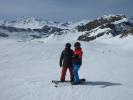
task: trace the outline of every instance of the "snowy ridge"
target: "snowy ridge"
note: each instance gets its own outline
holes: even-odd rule
[[[119,24],[125,22],[126,22],[130,21],[126,18],[124,18],[118,21],[113,22],[113,24]]]
[[[21,18],[15,21],[2,21],[0,22],[4,22],[0,24],[3,25],[13,27],[20,28],[29,29],[27,28],[33,29],[42,28],[44,24],[43,22],[36,19],[32,17],[21,17]]]
[[[39,19],[37,19],[33,17],[29,17],[23,16],[25,17],[22,17],[19,19],[15,21],[5,21],[1,20],[0,22],[0,26],[1,25],[7,26],[10,27],[8,26],[17,28],[32,29],[40,29],[47,25],[47,26],[60,27],[60,28],[64,26],[62,25],[63,23],[51,21],[46,21]]]
[[[14,21],[12,21],[0,20],[0,25],[3,25],[9,27],[21,28],[28,29],[40,29],[44,27],[45,26],[50,26],[60,28],[66,29],[70,29],[74,28],[79,25],[83,25],[89,22],[89,20],[84,20],[77,22],[70,22],[72,21],[64,22],[50,21],[38,19],[37,18],[24,16],[25,17],[21,17],[21,18]]]
[[[123,14],[116,15],[114,14],[109,14],[107,15],[103,15],[102,17],[98,17],[97,20],[102,19],[100,18],[105,19],[109,20],[111,18],[121,16],[124,18],[126,16]]]
[[[69,21],[64,23],[62,22],[50,21],[46,21],[38,19],[31,17],[23,17],[15,21],[7,21],[1,20],[0,23],[0,36],[3,37],[9,37],[10,39],[10,36],[15,38],[19,37],[23,39],[24,37],[24,39],[28,38],[29,41],[29,39],[44,38],[48,38],[48,39],[44,39],[50,41],[54,38],[49,39],[49,37],[54,36],[55,38],[53,39],[59,41],[57,40],[63,41],[68,40],[77,41],[75,40],[86,41],[91,41],[103,36],[106,37],[104,36],[110,37],[112,34],[112,37],[116,36],[120,34],[121,34],[120,38],[121,37],[125,36],[125,34],[132,34],[133,24],[133,22],[128,19],[125,15],[105,15],[103,16],[98,18],[94,20],[84,20],[77,22],[73,22]],[[58,36],[58,39],[54,39],[57,38]],[[60,38],[62,39],[59,39]]]
[[[75,27],[84,25],[90,22],[90,20],[83,20],[78,22],[72,23],[68,26],[71,28],[75,28]]]
[[[112,29],[108,28],[100,29],[102,28],[97,28],[93,30],[94,31],[90,33],[90,36],[95,36],[99,34],[100,33],[106,33]]]

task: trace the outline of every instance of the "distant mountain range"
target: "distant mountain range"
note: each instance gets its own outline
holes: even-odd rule
[[[65,35],[77,34],[76,35],[78,36],[76,38],[72,37],[69,37],[75,39],[82,41],[89,41],[94,40],[101,37],[114,37],[120,35],[120,37],[123,37],[129,35],[133,35],[133,18],[128,19],[125,15],[105,15],[103,16],[98,18],[94,20],[83,20],[79,22],[65,22],[65,23],[53,21],[46,21],[30,17],[23,17],[19,19],[14,21],[10,21],[2,20],[0,22],[0,37],[11,38],[17,38],[26,39],[26,38],[30,39],[43,38],[47,38],[52,35],[56,36],[60,36],[63,37],[65,33]]]

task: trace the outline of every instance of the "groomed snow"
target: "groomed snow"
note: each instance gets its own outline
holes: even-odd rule
[[[133,41],[133,37],[130,36],[122,39],[116,38],[104,39],[91,42],[81,42],[84,54],[83,57],[83,64],[79,72],[81,78],[86,78],[87,82],[86,85],[82,85],[72,86],[69,84],[65,86],[56,88],[51,82],[51,80],[59,80],[61,68],[59,66],[59,59],[61,51],[64,49],[64,44],[67,42],[56,42],[54,41],[48,42],[30,41],[22,42],[17,40],[0,38],[0,96],[1,100],[133,100],[133,78],[132,80],[133,73],[133,44],[132,46]],[[69,74],[67,73],[66,79],[69,79]],[[71,41],[72,45],[75,43]]]

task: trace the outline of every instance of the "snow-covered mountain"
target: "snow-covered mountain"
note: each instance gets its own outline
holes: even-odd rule
[[[105,15],[103,16],[98,18],[94,20],[83,20],[79,22],[64,22],[66,23],[51,21],[46,21],[30,17],[23,17],[15,21],[7,21],[1,20],[0,23],[0,36],[3,37],[12,37],[29,38],[33,38],[31,39],[38,38],[47,38],[52,35],[54,38],[59,37],[63,37],[61,38],[68,39],[63,36],[68,37],[70,33],[72,37],[70,37],[71,40],[75,40],[88,41],[94,40],[100,37],[113,37],[119,35],[122,37],[133,33],[133,22],[124,15]]]
[[[122,37],[129,34],[132,34],[133,33],[132,29],[133,31],[133,24],[128,18],[127,19],[125,15],[107,15],[109,16],[105,15],[107,16],[103,16],[99,18],[97,18],[97,19],[90,22],[85,25],[79,26],[77,27],[78,31],[83,32],[84,32],[86,33],[82,35],[78,38],[79,40],[88,41],[96,39],[100,37],[103,37],[105,35],[113,37],[119,35]]]
[[[0,21],[3,23],[0,23],[2,25],[9,27],[21,28],[28,29],[28,28],[31,29],[35,29],[42,28],[44,26],[44,22],[40,20],[36,19],[32,17],[21,17],[21,18],[15,21]]]
[[[72,21],[64,22],[50,21],[46,20],[38,19],[37,18],[24,16],[25,17],[21,17],[20,19],[13,21],[0,20],[0,26],[12,27],[26,29],[40,29],[44,27],[44,26],[48,26],[60,28],[65,28],[67,29],[74,28],[79,25],[83,25],[87,23],[88,22],[90,21],[88,20],[84,20],[77,22],[70,22]]]
[[[13,21],[8,21],[2,20],[0,21],[0,25],[2,25],[8,27],[12,27],[26,29],[40,29],[44,27],[45,26],[60,27],[60,28],[65,26],[66,24],[66,26],[70,24],[68,23],[62,23],[54,21],[50,21],[38,19],[37,18],[24,16],[25,17],[21,17],[20,19]]]

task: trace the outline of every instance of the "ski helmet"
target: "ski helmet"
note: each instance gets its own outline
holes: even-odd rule
[[[72,47],[71,46],[71,44],[70,43],[66,43],[65,47],[68,48]]]
[[[77,41],[74,45],[74,47],[80,47],[81,44],[78,42]]]

